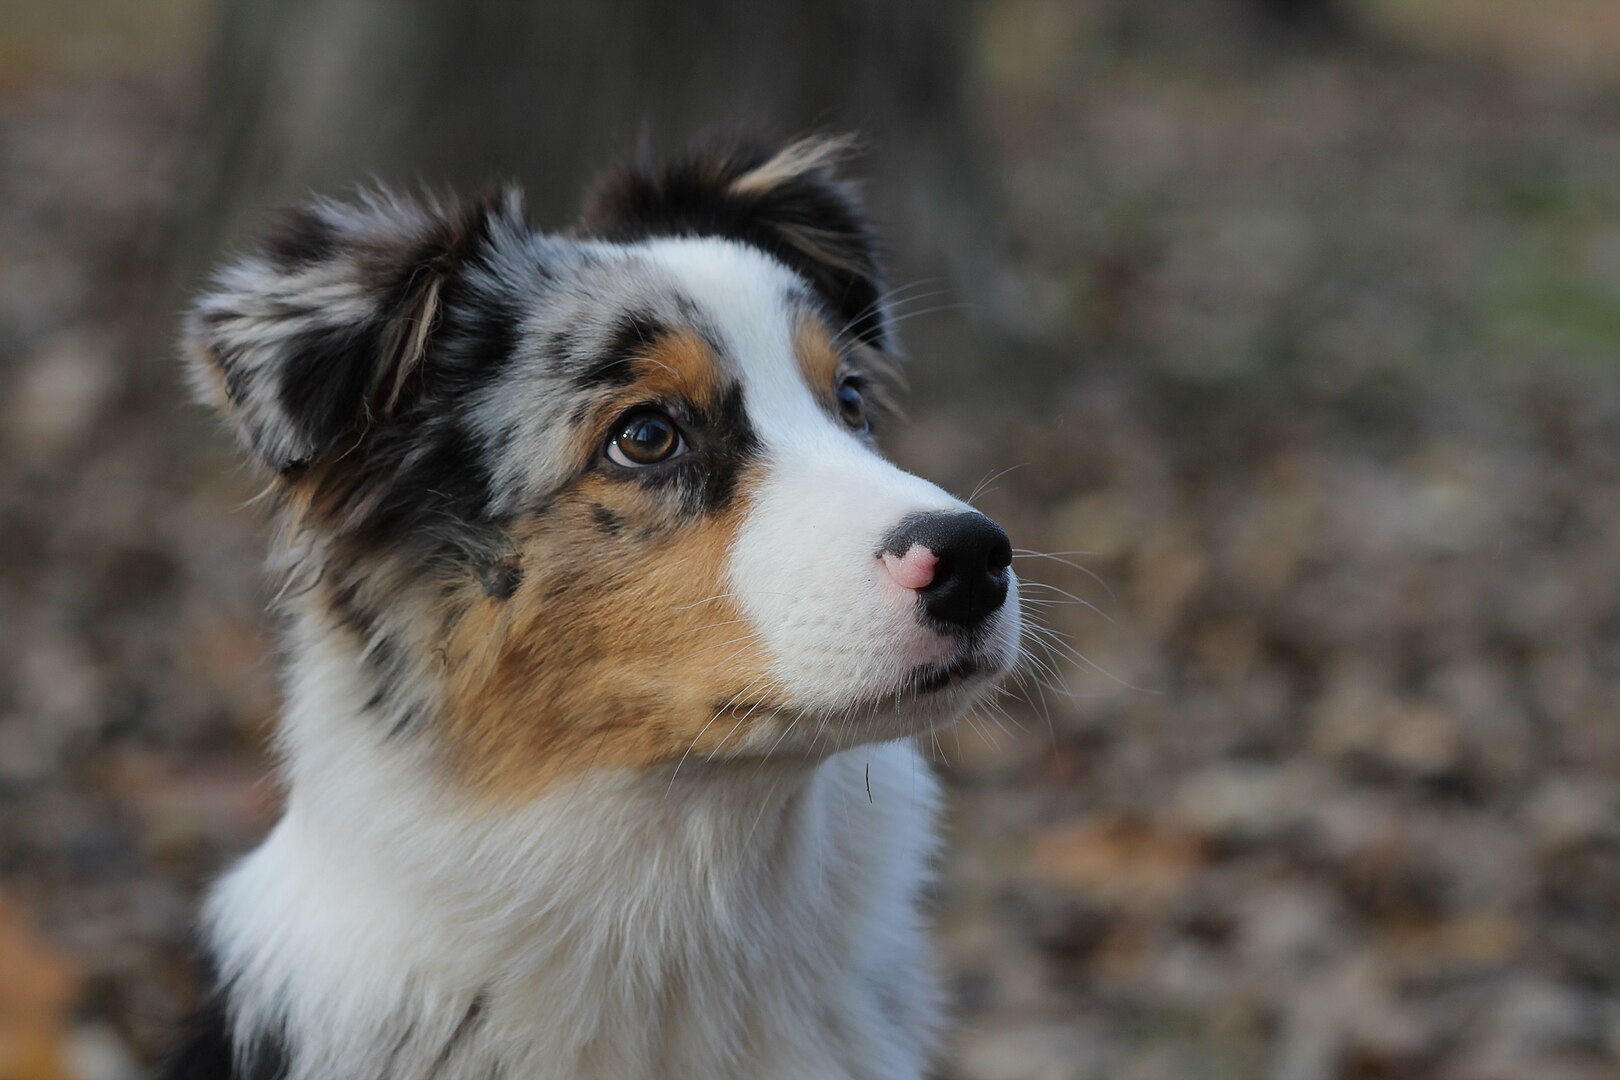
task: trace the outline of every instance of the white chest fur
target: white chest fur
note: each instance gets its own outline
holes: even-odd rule
[[[239,1035],[281,1040],[290,1057],[291,1080],[454,1078],[750,1078],[919,1078],[934,1042],[939,1004],[916,906],[931,853],[935,780],[909,743],[856,748],[817,763],[771,761],[682,768],[678,776],[603,772],[566,778],[528,807],[495,815],[451,804],[409,749],[395,747],[342,704],[350,687],[335,666],[305,661],[294,670],[294,703],[284,730],[291,790],[286,814],[266,842],[221,882],[208,906],[209,933]]]

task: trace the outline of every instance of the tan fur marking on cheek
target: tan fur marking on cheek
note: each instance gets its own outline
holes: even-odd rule
[[[528,799],[558,778],[593,768],[640,768],[732,747],[772,713],[767,706],[745,720],[740,714],[769,694],[768,655],[748,626],[725,581],[730,548],[750,500],[743,494],[725,514],[685,524],[653,537],[605,536],[593,527],[592,507],[607,505],[629,522],[650,520],[657,508],[648,496],[625,485],[586,480],[519,544],[525,569],[523,583],[511,600],[479,602],[454,628],[447,643],[446,738],[457,770],[474,790],[499,801]]]

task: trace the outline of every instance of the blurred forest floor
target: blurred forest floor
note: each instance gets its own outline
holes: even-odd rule
[[[978,500],[1025,548],[1065,554],[1018,561],[1035,614],[1062,639],[1001,713],[942,734],[935,749],[954,794],[939,923],[961,1022],[946,1076],[956,1080],[1590,1080],[1620,1077],[1620,12],[1608,1],[1375,2],[1358,41],[1301,52],[1247,44],[1094,3],[996,0],[976,26],[976,85],[1003,187],[1032,343],[1002,347],[964,333],[959,310],[911,320],[913,423],[889,442],[900,461],[964,494],[998,472]],[[122,1080],[153,1055],[193,993],[188,951],[198,889],[274,819],[263,748],[276,703],[260,521],[230,449],[181,391],[172,354],[133,347],[171,314],[151,311],[199,97],[198,35],[170,2],[172,21],[81,52],[24,19],[0,45],[0,864],[0,1078]],[[919,298],[917,311],[974,298]]]

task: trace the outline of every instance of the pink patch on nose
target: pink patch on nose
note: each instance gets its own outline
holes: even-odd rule
[[[924,589],[933,582],[939,557],[924,545],[914,543],[903,556],[888,552],[882,554],[883,563],[894,581],[903,588],[914,590]]]

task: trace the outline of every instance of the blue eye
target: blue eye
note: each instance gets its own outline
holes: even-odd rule
[[[851,429],[858,432],[866,431],[869,425],[863,393],[858,379],[854,377],[846,377],[839,384],[836,391],[836,398],[840,419]]]
[[[629,468],[642,468],[671,459],[687,449],[678,427],[670,417],[659,411],[643,407],[627,414],[615,425],[615,433],[607,449],[607,457],[616,464]]]

